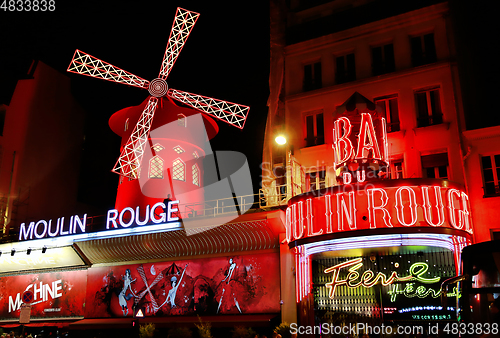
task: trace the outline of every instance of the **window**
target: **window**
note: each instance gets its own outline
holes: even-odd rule
[[[192,154],[195,159],[198,159],[199,157],[198,153],[196,152],[198,151],[194,151]]]
[[[184,153],[185,152],[183,148],[178,145],[174,147],[173,150],[178,154]]]
[[[129,118],[127,118],[125,122],[124,129],[124,131],[127,131],[129,126]]]
[[[185,181],[185,163],[179,158],[178,158],[173,161],[173,178],[174,180]]]
[[[377,106],[381,107],[383,114],[386,119],[387,127],[387,132],[395,132],[400,130],[399,112],[398,105],[398,96],[391,96],[389,97],[379,98],[374,100]]]
[[[439,88],[433,88],[415,92],[415,98],[417,117],[417,126],[422,127],[439,124],[443,123],[443,116],[441,108],[440,95]]]
[[[200,186],[200,175],[198,166],[196,164],[192,166],[192,176],[193,184],[197,186]]]
[[[325,180],[326,171],[324,170],[321,171],[314,172],[308,173],[306,175],[306,183],[308,180],[309,184],[309,191],[311,191],[325,188],[326,187]]]
[[[392,160],[390,163],[390,178],[393,179],[403,179],[405,175],[404,174],[404,170],[403,161],[402,159],[398,159],[396,160]]]
[[[336,83],[339,84],[356,80],[355,61],[354,53],[343,56],[336,57]]]
[[[324,127],[323,112],[319,111],[315,113],[311,113],[305,116],[305,139],[306,147],[314,146],[317,145],[324,144]]]
[[[149,165],[149,178],[158,179],[163,179],[163,166],[164,162],[162,158],[158,156],[155,156],[150,160]]]
[[[321,63],[317,62],[316,63],[310,64],[304,66],[304,78],[303,89],[304,91],[308,91],[321,88],[323,86],[322,85]]]
[[[500,154],[498,155],[482,156],[481,159],[482,168],[483,176],[483,183],[484,197],[500,196],[499,178],[500,176]]]
[[[156,152],[158,152],[164,149],[164,148],[161,144],[157,143],[156,144],[152,146],[152,149]]]
[[[393,45],[392,43],[386,45],[372,48],[372,67],[373,75],[375,76],[395,71],[395,65]]]
[[[449,176],[448,171],[448,157],[447,153],[440,153],[436,154],[421,156],[421,159],[424,179],[425,178],[448,179]]]
[[[177,122],[179,126],[184,127],[186,127],[187,126],[186,121],[186,116],[182,114],[178,114],[177,116],[178,118]]]
[[[421,36],[412,37],[410,38],[412,53],[412,63],[414,67],[420,66],[426,64],[436,62],[437,59],[433,33],[429,33]]]

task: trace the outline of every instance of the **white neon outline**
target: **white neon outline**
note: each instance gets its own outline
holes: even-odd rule
[[[421,186],[423,202],[422,208],[424,212],[424,218],[428,224],[434,227],[439,227],[443,225],[445,220],[445,214],[444,210],[445,208],[443,203],[441,191],[441,187],[437,186],[433,186],[434,190],[436,204],[434,206],[430,204],[429,191],[430,186]],[[432,208],[436,208],[437,212],[437,223],[433,223],[433,217]]]
[[[368,198],[368,207],[367,207],[369,215],[370,229],[375,229],[377,228],[376,224],[375,211],[382,210],[384,215],[383,219],[386,226],[392,228],[393,226],[391,223],[391,217],[389,211],[385,208],[388,203],[389,198],[386,191],[382,188],[371,188],[366,191]],[[376,191],[381,193],[380,201],[383,203],[379,206],[375,206],[374,195]]]
[[[344,218],[346,218],[350,230],[354,230],[357,228],[356,221],[356,211],[357,213],[355,195],[354,191],[348,192],[349,206],[348,208],[345,200],[344,193],[336,193],[337,209],[337,223],[339,231],[344,231]]]
[[[370,153],[370,149],[372,149],[373,159],[381,160],[381,155],[372,119],[370,114],[366,113],[361,113],[361,124],[359,133],[357,149],[355,159],[362,159],[367,158]],[[366,141],[366,137],[368,136],[370,142],[367,146]],[[364,155],[366,150],[366,156]],[[367,126],[368,124],[368,130]]]
[[[404,226],[412,226],[416,224],[417,220],[417,209],[416,196],[415,192],[411,187],[407,186],[402,186],[397,189],[395,195],[396,202],[395,206],[397,213],[398,222]],[[411,216],[411,222],[407,223],[404,217],[404,207],[402,199],[402,191],[404,190],[408,191],[409,204],[409,208]]]

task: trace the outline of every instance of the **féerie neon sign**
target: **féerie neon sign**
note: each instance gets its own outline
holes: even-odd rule
[[[426,263],[420,262],[412,264],[409,269],[409,275],[404,277],[398,276],[397,272],[393,271],[389,276],[381,272],[375,273],[368,269],[361,274],[357,271],[363,266],[362,258],[357,258],[333,266],[324,270],[325,273],[333,273],[332,276],[331,282],[324,284],[329,290],[329,297],[333,299],[335,294],[336,288],[339,286],[345,285],[349,288],[357,288],[361,286],[366,288],[370,288],[378,284],[383,286],[387,286],[397,282],[405,282],[416,281],[427,284],[439,283],[440,277],[427,278],[423,276],[428,270],[428,264]],[[345,268],[349,268],[348,273],[345,279],[340,279],[340,271]]]
[[[108,211],[104,229],[98,229],[106,231],[161,224],[178,221],[180,219],[176,215],[178,211],[179,200],[174,201],[170,201],[166,204],[162,202],[158,202],[151,207],[147,205],[144,211],[139,207],[133,208],[127,207],[120,211],[113,209]],[[68,222],[65,222],[65,217],[60,217],[54,223],[52,219],[47,220],[40,220],[36,222],[30,222],[28,226],[24,223],[20,224],[19,241],[46,238],[53,238],[62,236],[86,234],[87,214],[84,214],[82,218],[76,215],[70,217]]]

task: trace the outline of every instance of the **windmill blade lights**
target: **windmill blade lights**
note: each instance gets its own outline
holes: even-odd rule
[[[137,178],[143,155],[145,145],[149,136],[153,117],[156,110],[158,99],[166,95],[188,105],[197,110],[207,114],[241,129],[244,125],[250,107],[168,88],[166,80],[175,62],[200,14],[177,7],[176,15],[172,27],[162,63],[158,78],[154,79],[150,82],[135,75],[92,56],[77,49],[67,71],[71,72],[137,87],[147,89],[151,96],[135,127],[122,151],[113,171],[131,178]]]
[[[149,85],[149,81],[135,75],[101,60],[79,50],[76,50],[67,71],[75,73],[102,79],[109,81],[125,84],[141,88],[148,89]]]

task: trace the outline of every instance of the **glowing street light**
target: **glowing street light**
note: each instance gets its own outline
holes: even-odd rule
[[[286,144],[287,141],[285,136],[281,135],[277,135],[279,136],[276,136],[275,141],[278,145],[282,145]]]

